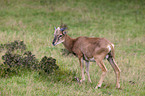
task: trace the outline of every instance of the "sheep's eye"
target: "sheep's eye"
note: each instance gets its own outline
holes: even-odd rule
[[[59,35],[59,37],[62,37],[62,35]]]

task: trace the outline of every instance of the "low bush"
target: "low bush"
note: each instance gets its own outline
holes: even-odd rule
[[[40,65],[40,69],[46,71],[44,72],[50,73],[59,68],[59,67],[56,63],[56,59],[55,59],[51,57],[48,58],[47,56],[44,56],[41,60],[39,64]]]
[[[62,55],[67,56],[73,56],[73,54],[66,49],[61,49],[61,51]]]
[[[37,71],[41,72],[43,71],[49,74],[50,73],[54,71],[59,68],[57,64],[56,63],[56,59],[55,59],[51,57],[44,56],[40,61],[39,63],[38,59],[34,56],[36,55],[31,54],[33,53],[29,51],[23,51],[26,49],[26,45],[22,42],[24,41],[15,41],[13,42],[12,42],[8,44],[1,44],[1,50],[7,49],[5,50],[7,50],[5,54],[2,56],[2,60],[4,60],[3,64],[0,65],[0,73],[1,71],[0,76],[2,77],[9,76],[11,74],[17,74],[23,69],[37,70]],[[17,52],[16,54],[12,51],[19,49],[23,50],[22,54],[18,54]],[[10,45],[10,49],[9,47]]]
[[[18,49],[23,50],[27,49],[26,48],[26,46],[23,41],[17,41],[16,39],[16,41],[9,43],[5,44],[1,44],[0,47],[0,52],[4,50],[5,49],[8,51],[13,51]]]

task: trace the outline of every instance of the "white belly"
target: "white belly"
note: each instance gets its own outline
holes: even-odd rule
[[[94,58],[90,58],[89,61],[94,62],[95,62],[95,59]]]
[[[84,60],[86,61],[95,62],[94,56],[93,58],[87,58],[84,54]]]

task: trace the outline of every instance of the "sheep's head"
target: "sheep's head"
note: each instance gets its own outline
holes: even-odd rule
[[[66,28],[59,28],[58,26],[57,30],[55,26],[54,36],[53,43],[52,41],[53,46],[54,46],[63,42],[64,42],[66,33],[65,29],[68,29]]]

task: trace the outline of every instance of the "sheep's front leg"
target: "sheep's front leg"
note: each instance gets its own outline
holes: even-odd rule
[[[83,82],[85,80],[84,69],[84,63],[83,58],[80,58],[79,60],[81,69],[81,73],[82,77],[80,81],[81,82]]]

